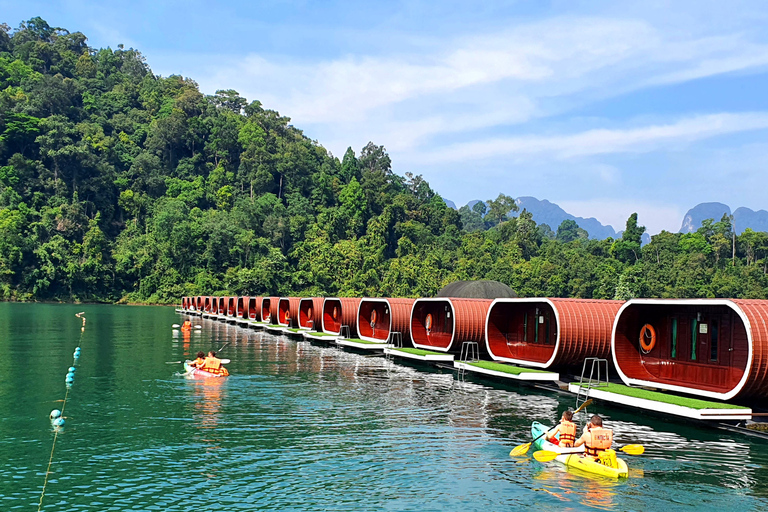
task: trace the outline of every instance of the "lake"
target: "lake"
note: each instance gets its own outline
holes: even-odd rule
[[[55,435],[48,414],[61,408],[66,391],[65,376],[78,342],[83,349],[64,412],[67,421],[57,437],[42,509],[98,511],[149,510],[166,511],[211,510],[447,511],[536,509],[545,510],[764,510],[768,508],[768,441],[601,405],[591,406],[588,413],[601,413],[615,432],[617,445],[640,443],[647,447],[644,456],[625,456],[632,477],[618,482],[574,473],[553,462],[541,464],[530,456],[510,458],[510,449],[529,440],[532,420],[554,425],[564,409],[575,406],[575,397],[476,380],[459,381],[452,372],[411,366],[200,318],[193,321],[203,327],[186,338],[170,328],[183,320],[170,307],[1,303],[0,308],[0,350],[7,361],[0,382],[0,511],[37,510]],[[230,378],[189,380],[177,375],[184,369],[176,361],[223,346],[220,356],[229,359]],[[73,315],[84,310],[87,322],[81,343],[80,321]]]

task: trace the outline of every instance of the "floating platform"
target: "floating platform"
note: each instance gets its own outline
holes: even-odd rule
[[[390,355],[394,357],[398,357],[426,362],[454,362],[454,355],[452,354],[441,352],[436,352],[422,349],[412,348],[384,348],[385,355]]]
[[[318,341],[330,344],[335,344],[340,337],[337,335],[322,332],[312,331],[307,332],[303,332],[303,336],[305,340]]]
[[[382,351],[386,348],[392,347],[391,344],[384,342],[377,342],[369,341],[357,338],[349,339],[342,339],[337,340],[336,345],[354,348],[359,350],[370,351]]]
[[[706,421],[739,420],[750,420],[752,416],[752,409],[746,407],[720,402],[714,402],[693,398],[684,397],[612,383],[605,383],[595,387],[588,388],[584,384],[581,390],[582,395],[612,403],[682,417]],[[571,383],[568,390],[576,395],[580,390],[580,383]]]
[[[522,381],[553,382],[559,380],[559,373],[544,370],[528,368],[506,364],[486,361],[454,361],[455,368],[479,374],[501,378]]]

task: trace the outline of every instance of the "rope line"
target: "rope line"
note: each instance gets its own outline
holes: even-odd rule
[[[44,497],[51,470],[58,435],[61,429],[57,427],[55,429],[53,443],[47,467],[43,486],[38,506],[38,512],[41,512]],[[80,348],[82,341],[85,328],[86,319],[82,315],[85,313],[79,313],[74,316],[82,319],[81,335],[76,348]],[[61,417],[63,418],[71,386],[67,385],[65,395],[61,410]],[[73,361],[73,366],[75,366],[78,358],[76,356]]]

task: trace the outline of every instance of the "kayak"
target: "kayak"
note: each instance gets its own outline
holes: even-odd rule
[[[584,447],[565,448],[550,442],[542,437],[533,444],[539,450],[547,450],[560,454],[554,459],[568,467],[595,474],[612,478],[620,478],[628,476],[628,468],[625,461],[617,457],[615,467],[608,466],[592,458],[583,455]],[[538,422],[533,422],[531,429],[532,435],[534,439],[550,428]]]
[[[230,375],[226,368],[222,367],[216,371],[211,371],[214,369],[201,369],[191,366],[191,361],[184,361],[185,376],[188,378],[197,378],[220,377],[224,377]]]

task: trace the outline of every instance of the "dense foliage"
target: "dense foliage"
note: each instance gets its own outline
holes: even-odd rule
[[[90,49],[83,34],[52,27],[36,17],[14,29],[0,25],[0,298],[20,300],[60,300],[174,302],[182,295],[213,294],[428,296],[455,279],[489,278],[507,283],[523,295],[623,298],[634,296],[681,297],[767,297],[768,235],[749,231],[735,238],[728,218],[709,222],[692,234],[661,233],[641,248],[642,228],[633,214],[620,240],[592,240],[571,220],[553,230],[548,226],[535,224],[526,210],[510,218],[517,205],[507,196],[456,211],[448,207],[420,176],[395,174],[385,149],[370,142],[357,155],[350,147],[340,161],[292,125],[289,119],[228,89],[206,97],[189,78],[155,76],[136,49]]]

